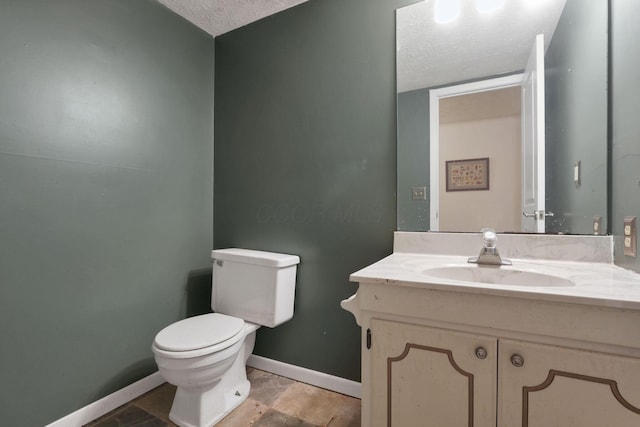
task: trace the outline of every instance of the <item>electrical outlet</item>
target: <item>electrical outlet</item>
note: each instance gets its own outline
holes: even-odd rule
[[[636,216],[628,216],[624,218],[624,255],[634,257],[636,257],[637,250],[636,239],[637,234],[636,223]]]
[[[412,187],[412,200],[426,200],[427,191],[426,186],[422,186],[424,187]]]

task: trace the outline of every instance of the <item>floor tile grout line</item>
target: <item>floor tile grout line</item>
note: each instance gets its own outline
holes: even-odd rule
[[[139,409],[142,410],[157,419],[163,421],[167,423],[171,426],[176,425],[169,419],[151,412],[133,401],[126,406],[134,406]]]
[[[316,389],[325,397],[337,396],[350,397],[340,393],[329,390],[268,372],[253,368],[247,368],[247,376],[253,377],[252,390],[264,390],[266,388],[254,387],[255,382],[268,389],[268,384],[284,379],[292,382],[277,390],[275,399],[268,404],[255,399],[251,394],[246,399],[264,408],[260,410],[258,417],[251,421],[251,426],[263,419],[263,422],[269,422],[267,415],[270,411],[301,422],[305,425],[315,427],[329,427],[335,419],[344,419],[342,414],[333,413],[328,421],[317,424],[299,417],[296,411],[283,411],[280,407],[285,407],[287,403],[279,401],[286,396],[294,392],[293,387],[310,387],[312,391]],[[175,387],[165,383],[142,395],[135,398],[109,413],[87,424],[88,427],[96,427],[129,408],[134,407],[156,420],[166,423],[170,426],[176,426],[168,417],[168,408],[159,409],[158,404],[162,405],[167,397],[155,401],[151,396],[158,398],[163,393],[167,393],[166,387]],[[287,397],[295,401],[295,395]],[[142,403],[146,398],[150,401]],[[163,409],[167,409],[166,415]],[[356,398],[350,398],[356,400],[361,400]],[[346,404],[345,408],[351,406]]]

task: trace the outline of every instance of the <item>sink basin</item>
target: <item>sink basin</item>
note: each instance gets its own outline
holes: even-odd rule
[[[447,266],[427,269],[422,272],[427,275],[443,279],[501,285],[516,286],[539,287],[570,287],[576,285],[572,281],[564,278],[547,274],[521,270],[512,267],[476,266]]]

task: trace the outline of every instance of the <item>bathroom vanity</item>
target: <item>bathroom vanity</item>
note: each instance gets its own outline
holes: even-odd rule
[[[481,245],[479,234],[413,233],[397,232],[394,241],[394,254],[351,275],[351,281],[360,283],[357,293],[341,305],[353,314],[362,330],[362,426],[405,426],[525,427],[636,427],[640,425],[640,275],[612,265],[611,237],[582,236],[500,235],[498,246],[503,256],[512,260],[513,266],[489,266],[469,264],[466,258],[476,255]]]

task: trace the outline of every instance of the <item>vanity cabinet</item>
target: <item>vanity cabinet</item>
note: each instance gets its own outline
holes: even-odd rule
[[[371,426],[439,426],[566,427],[636,427],[640,425],[640,359],[474,334],[372,318],[371,323],[371,405]]]
[[[356,294],[341,303],[342,307],[353,314],[361,332],[362,427],[640,427],[640,275],[612,265],[611,237],[504,235],[500,237],[501,252],[513,260],[513,266],[470,266],[467,260],[476,253],[477,235],[461,233],[397,233],[394,237],[394,253],[383,259],[352,274],[350,280],[359,284]]]
[[[488,295],[478,292],[429,288],[423,284],[387,282],[361,282],[357,293],[342,306],[353,313],[362,330],[362,427],[640,427],[640,311],[594,304],[539,300],[520,296]]]

